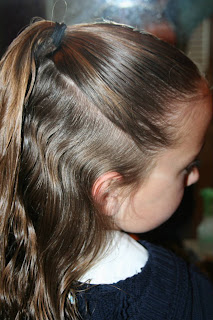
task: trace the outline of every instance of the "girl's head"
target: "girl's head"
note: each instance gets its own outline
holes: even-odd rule
[[[185,180],[189,184],[194,181],[191,174],[184,171],[193,152],[198,152],[210,117],[210,100],[207,86],[193,63],[179,51],[149,34],[138,32],[129,27],[108,23],[70,26],[66,29],[63,38],[57,37],[64,32],[64,28],[47,21],[40,21],[33,24],[20,34],[10,47],[1,62],[1,92],[0,121],[1,138],[0,169],[1,219],[2,249],[2,280],[1,287],[2,305],[14,315],[20,310],[33,316],[37,319],[62,319],[65,313],[74,315],[73,307],[66,298],[69,291],[75,292],[77,280],[86,270],[106,240],[105,229],[122,228],[131,231],[142,231],[155,225],[146,225],[146,219],[155,221],[159,204],[157,200],[175,184],[171,198],[177,196],[176,207],[181,198]],[[138,220],[138,207],[149,209],[148,202],[156,201],[156,211],[140,221],[140,228],[136,230],[128,223],[137,211],[134,219]],[[191,147],[189,137],[196,140],[188,158],[180,159]],[[163,182],[161,193],[153,191],[159,181]],[[201,129],[195,132],[194,123]],[[171,207],[167,216],[176,208]],[[182,174],[177,177],[178,167]],[[173,160],[176,169],[172,171]],[[160,217],[157,224],[163,221]],[[26,302],[26,292],[29,298]]]
[[[180,135],[179,144],[163,149],[156,154],[154,166],[145,180],[139,187],[135,193],[123,201],[119,209],[114,215],[114,219],[119,227],[127,231],[134,232],[146,232],[158,226],[170,217],[176,210],[183,196],[184,188],[198,181],[199,177],[199,173],[197,165],[197,158],[201,150],[204,143],[205,134],[211,118],[212,112],[212,98],[207,87],[205,81],[201,86],[200,97],[197,96],[197,101],[193,99],[187,103],[189,108],[183,116],[182,121],[179,116],[177,120],[181,126],[178,130]]]

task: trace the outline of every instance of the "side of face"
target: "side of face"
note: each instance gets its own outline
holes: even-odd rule
[[[212,98],[209,92],[203,92],[203,98],[198,101],[191,101],[193,105],[190,112],[185,113],[186,120],[180,130],[181,143],[177,146],[173,148],[167,148],[160,152],[156,157],[156,163],[146,180],[138,188],[134,193],[127,196],[118,193],[109,195],[107,199],[107,207],[111,209],[108,214],[113,216],[117,228],[129,232],[139,233],[146,232],[155,228],[171,217],[181,202],[184,192],[185,187],[189,186],[198,181],[199,177],[199,172],[197,167],[194,162],[203,147],[206,132],[212,117]]]

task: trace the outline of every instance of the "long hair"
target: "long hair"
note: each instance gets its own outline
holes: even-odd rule
[[[37,21],[23,31],[13,42],[2,59],[0,67],[0,255],[0,311],[1,319],[78,319],[77,301],[73,305],[68,297],[70,293],[74,298],[80,289],[78,280],[90,266],[96,257],[108,241],[105,231],[113,227],[113,221],[106,215],[101,212],[101,207],[96,204],[91,193],[92,186],[98,177],[107,171],[115,171],[121,174],[120,186],[134,186],[146,176],[155,153],[161,148],[170,146],[175,143],[177,137],[170,120],[178,111],[174,100],[184,101],[190,96],[196,95],[201,77],[195,65],[179,51],[149,34],[136,31],[129,27],[108,23],[78,25],[67,27],[60,46],[55,47],[52,37],[56,23],[48,21]]]

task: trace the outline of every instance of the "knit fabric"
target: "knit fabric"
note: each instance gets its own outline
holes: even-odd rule
[[[139,274],[113,284],[103,284],[99,285],[85,284],[78,295],[78,308],[83,320],[140,320],[165,320],[169,319],[178,320],[213,320],[213,286],[209,283],[207,279],[184,261],[165,249],[146,242],[140,242],[149,251],[149,258],[146,264]]]

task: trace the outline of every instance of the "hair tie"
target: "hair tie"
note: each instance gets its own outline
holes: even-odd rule
[[[60,46],[64,35],[65,29],[67,28],[66,24],[62,23],[57,23],[56,21],[55,26],[52,36],[51,36],[53,40],[53,42],[57,49]]]

